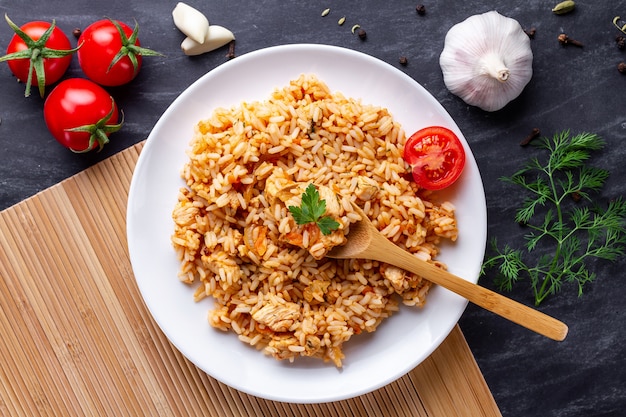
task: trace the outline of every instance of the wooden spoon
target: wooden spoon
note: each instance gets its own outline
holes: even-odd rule
[[[554,340],[559,341],[564,340],[568,332],[567,325],[545,314],[490,290],[465,280],[419,258],[397,246],[380,233],[370,221],[361,208],[353,203],[354,209],[361,215],[362,220],[351,224],[346,244],[335,247],[327,254],[328,257],[338,259],[352,259],[357,258],[375,260],[390,264],[414,273],[463,297],[475,304],[529,329]]]

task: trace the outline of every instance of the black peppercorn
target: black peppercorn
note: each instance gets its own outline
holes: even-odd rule
[[[425,6],[422,4],[418,4],[416,7],[416,11],[418,15],[422,16],[425,15],[426,11]]]
[[[76,28],[74,29],[73,29],[72,33],[74,37],[79,38],[82,32],[80,28]]]
[[[362,29],[359,29],[357,32],[358,36],[361,40],[365,40],[367,36],[366,31]]]
[[[623,74],[626,74],[626,63],[622,62],[620,62],[617,67],[619,72]]]
[[[616,39],[616,42],[618,49],[624,49],[626,46],[626,39],[624,36],[620,35],[617,35],[615,41]]]
[[[408,60],[406,56],[401,56],[399,59],[399,63],[404,66],[406,66],[408,64]]]

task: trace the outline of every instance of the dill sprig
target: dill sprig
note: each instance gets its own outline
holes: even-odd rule
[[[531,159],[526,166],[509,177],[499,178],[503,181],[524,188],[529,194],[515,214],[515,221],[528,227],[530,231],[525,237],[525,250],[512,248],[508,245],[500,246],[495,238],[490,242],[494,254],[485,258],[480,275],[485,275],[488,269],[497,267],[495,282],[501,290],[511,290],[516,283],[524,278],[529,279],[536,306],[559,291],[564,283],[573,283],[578,286],[578,295],[583,295],[584,285],[596,279],[596,274],[587,268],[586,262],[590,257],[613,261],[624,255],[626,244],[626,202],[620,197],[609,202],[605,209],[592,202],[591,194],[600,191],[609,175],[608,171],[587,165],[591,152],[603,148],[605,142],[596,134],[584,133],[571,136],[568,130],[557,134],[551,139],[544,137],[538,139],[536,145],[549,153],[547,160]],[[538,257],[530,255],[541,242],[544,254]],[[537,261],[534,266],[523,259],[525,255]]]

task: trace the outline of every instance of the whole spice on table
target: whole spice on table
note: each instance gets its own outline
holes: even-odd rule
[[[422,4],[418,4],[416,7],[416,11],[418,15],[422,16],[426,14],[426,9],[424,5]]]
[[[233,40],[229,43],[229,47],[228,52],[226,56],[228,59],[232,59],[235,58],[235,45],[236,41],[234,40]]]
[[[404,66],[406,66],[408,63],[408,58],[405,56],[400,56],[399,59],[399,63]]]
[[[625,37],[621,35],[617,35],[615,39],[618,49],[624,49],[626,45],[626,39]]]
[[[623,74],[626,74],[626,63],[622,62],[620,62],[617,67],[619,72]]]
[[[579,297],[587,284],[596,278],[596,274],[588,269],[586,262],[591,259],[614,261],[624,256],[626,249],[626,201],[620,197],[610,200],[604,209],[591,195],[600,191],[609,175],[608,171],[591,166],[588,162],[592,152],[603,148],[604,142],[599,136],[589,133],[570,135],[569,130],[555,134],[552,139],[544,137],[533,143],[548,153],[546,158],[533,158],[522,168],[509,177],[500,178],[504,182],[522,187],[528,194],[515,215],[515,221],[529,229],[524,249],[515,249],[507,244],[503,246],[494,238],[491,243],[491,252],[487,254],[481,269],[482,276],[492,269],[496,270],[495,283],[503,290],[509,290],[524,279],[528,279],[536,305],[560,291],[563,284],[569,283],[577,285]]]
[[[615,16],[612,21],[615,27],[623,33],[626,34],[626,23],[623,22],[620,16]]]
[[[558,15],[566,14],[572,12],[575,8],[576,5],[574,1],[570,0],[559,2],[551,11]]]
[[[540,136],[541,131],[537,128],[533,128],[529,135],[520,142],[520,146],[526,146],[532,142],[535,139]]]
[[[561,33],[557,38],[560,44],[564,46],[571,45],[579,47],[583,47],[583,44],[580,42],[571,38],[566,34],[565,33]]]
[[[359,29],[357,32],[358,37],[362,40],[365,40],[367,36],[366,31],[362,29]]]

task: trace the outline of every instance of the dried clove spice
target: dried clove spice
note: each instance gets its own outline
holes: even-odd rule
[[[575,191],[570,194],[571,197],[574,202],[579,202],[582,198],[581,194],[580,193]]]
[[[226,56],[229,60],[235,58],[235,40],[232,40],[231,42],[230,40],[228,52]]]
[[[558,40],[560,44],[564,46],[569,45],[571,45],[579,47],[583,47],[582,43],[576,40],[572,39],[567,35],[565,33],[561,33],[558,37]]]
[[[529,135],[520,142],[520,146],[527,146],[531,141],[540,136],[540,130],[537,128],[533,128]]]

